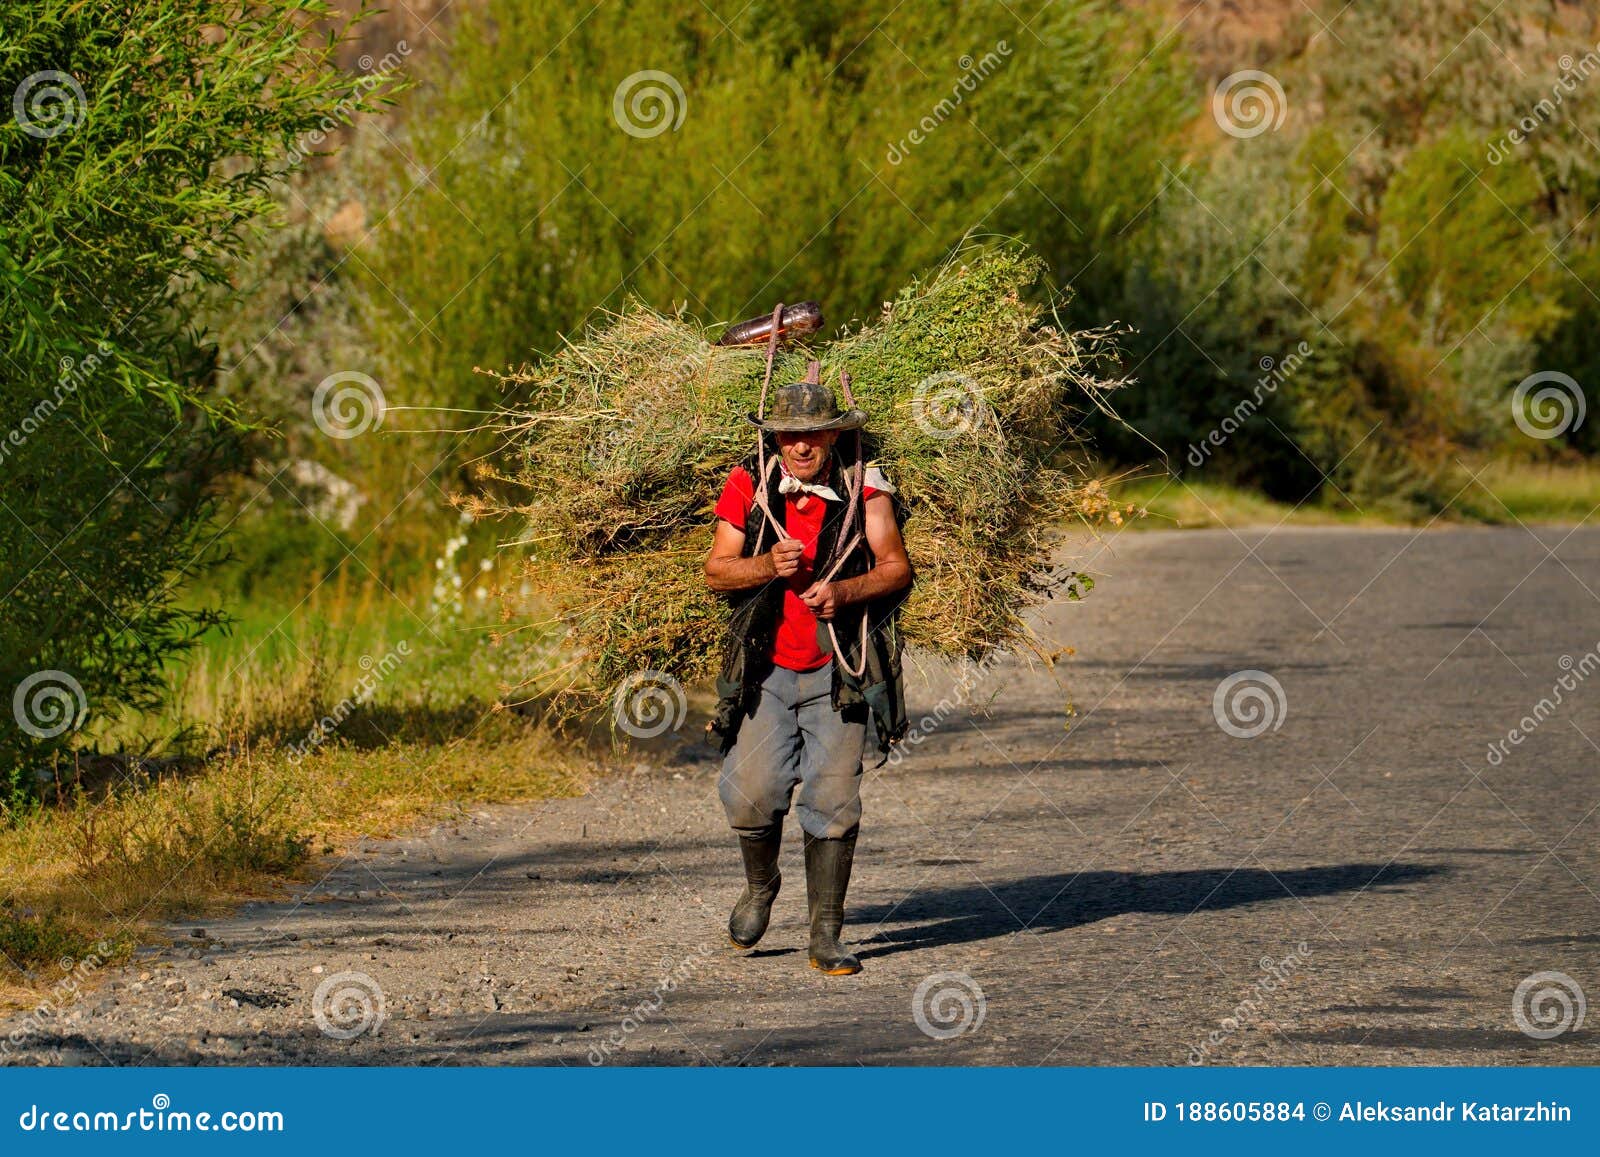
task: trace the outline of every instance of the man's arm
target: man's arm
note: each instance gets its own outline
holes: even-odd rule
[[[797,539],[781,539],[769,552],[748,558],[741,557],[746,537],[742,530],[719,517],[716,524],[713,545],[703,569],[709,589],[718,593],[733,592],[763,585],[775,578],[793,576],[799,568],[803,544]]]
[[[830,620],[840,606],[869,600],[904,588],[912,581],[912,570],[893,510],[892,500],[887,493],[878,493],[865,501],[865,529],[867,542],[876,561],[874,566],[862,575],[829,583],[816,583],[799,596],[821,620]]]

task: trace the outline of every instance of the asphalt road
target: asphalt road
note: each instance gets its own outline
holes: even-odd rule
[[[727,949],[722,926],[740,883],[737,853],[715,798],[715,758],[693,742],[567,801],[484,810],[410,839],[370,843],[296,896],[174,931],[175,947],[152,952],[53,1019],[12,1018],[0,1038],[26,1028],[10,1059],[40,1063],[603,1064],[1596,1064],[1600,1043],[1581,993],[1600,996],[1600,652],[1600,530],[1516,529],[1126,532],[1076,553],[1101,582],[1085,602],[1049,607],[1041,630],[1076,650],[1053,671],[1000,662],[962,695],[948,666],[918,673],[908,698],[932,722],[898,765],[871,772],[846,932],[866,964],[859,977],[825,979],[806,967],[803,873],[794,829],[774,925],[755,954]]]

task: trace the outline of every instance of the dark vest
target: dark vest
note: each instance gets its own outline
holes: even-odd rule
[[[910,586],[877,599],[841,606],[832,622],[845,662],[836,653],[831,664],[831,705],[851,722],[873,719],[879,754],[885,756],[907,731],[901,675],[901,644],[897,617]],[[788,580],[777,578],[760,586],[722,595],[730,609],[717,685],[719,701],[707,730],[720,736],[722,753],[731,749],[743,720],[755,714],[762,683],[773,669],[772,650]],[[852,537],[843,496],[855,463],[846,466],[835,444],[829,483],[842,497],[838,502],[821,499],[826,505],[812,569],[817,577],[827,573],[837,553]],[[753,451],[741,464],[758,486],[763,486],[774,517],[786,526],[787,497],[778,490],[781,474],[776,451],[769,449],[767,479],[760,479],[758,455]],[[778,536],[754,501],[746,520],[742,558],[769,552]],[[858,577],[874,564],[864,537],[832,579]],[[861,668],[861,619],[867,618],[866,667],[857,678],[843,667]],[[818,620],[818,646],[825,652],[834,652],[826,624]],[[905,511],[895,495],[890,495],[899,525],[904,525]]]

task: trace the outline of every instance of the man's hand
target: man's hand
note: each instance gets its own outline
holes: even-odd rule
[[[799,572],[804,547],[800,539],[786,538],[777,542],[770,552],[774,575],[778,577],[792,577]]]
[[[801,598],[823,619],[830,618],[839,607],[871,600],[904,588],[912,582],[912,573],[888,494],[879,493],[865,502],[865,529],[874,564],[865,574],[828,583],[815,583]]]
[[[716,526],[713,545],[704,567],[708,588],[716,593],[728,593],[760,587],[777,578],[790,578],[801,571],[804,546],[798,539],[783,538],[768,552],[748,557],[742,555],[745,539],[743,530],[719,517]]]
[[[798,596],[819,620],[827,621],[833,619],[836,611],[843,602],[834,583],[828,582],[817,582]]]

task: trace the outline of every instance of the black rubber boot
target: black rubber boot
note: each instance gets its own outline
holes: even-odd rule
[[[753,833],[740,832],[740,842],[747,882],[745,890],[735,905],[728,924],[730,940],[739,949],[750,949],[762,938],[768,926],[772,906],[781,885],[781,876],[778,866],[783,826],[779,823]]]
[[[848,835],[837,839],[817,838],[805,833],[804,844],[810,926],[809,958],[811,966],[828,975],[849,975],[861,971],[860,962],[841,945],[839,938],[843,923],[845,898],[851,873],[857,833],[853,831]]]

